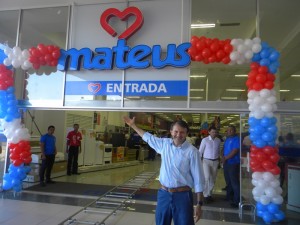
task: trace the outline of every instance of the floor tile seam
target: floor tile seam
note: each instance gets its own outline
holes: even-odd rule
[[[50,196],[63,197],[67,197],[81,199],[87,199],[96,200],[100,197],[96,196],[81,195],[71,194],[57,193],[49,192],[45,192],[31,191],[26,190],[22,191],[23,193],[39,195]]]

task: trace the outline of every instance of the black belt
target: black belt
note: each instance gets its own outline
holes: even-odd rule
[[[173,193],[174,192],[182,192],[189,191],[192,189],[188,186],[186,186],[174,188],[168,188],[162,185],[161,184],[161,188],[166,191]]]
[[[219,158],[213,159],[211,159],[203,158],[207,160],[215,161],[219,160]]]

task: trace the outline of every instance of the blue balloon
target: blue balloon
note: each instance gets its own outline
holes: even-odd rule
[[[263,42],[261,42],[262,49],[267,49],[271,47],[267,44],[269,43]]]
[[[260,122],[259,121],[261,120],[254,118],[256,117],[249,117],[248,122],[249,125],[252,126],[258,125]]]
[[[263,136],[261,136],[263,141],[268,142],[272,141],[273,139],[273,135],[271,133],[267,132],[266,132],[261,135]]]
[[[274,214],[274,216],[277,220],[281,221],[285,219],[285,215],[280,209],[278,212]]]
[[[255,142],[259,137],[259,135],[257,135],[254,133],[250,133],[249,138],[252,142]]]
[[[261,148],[267,145],[266,141],[263,140],[259,138],[260,139],[258,139],[253,143],[259,148]]]
[[[11,86],[7,88],[7,93],[14,93],[15,91],[15,87]]]
[[[255,53],[252,58],[252,61],[254,62],[258,62],[262,59],[261,58],[259,53]]]
[[[260,53],[261,58],[269,58],[270,54],[270,53],[269,49],[263,49]]]
[[[256,205],[257,210],[264,211],[268,210],[267,209],[267,205],[262,204],[261,202],[257,202]]]
[[[263,219],[265,223],[270,224],[273,220],[274,219],[273,214],[272,214],[267,211],[266,210],[263,214]]]
[[[276,124],[277,123],[277,119],[278,118],[274,117],[269,118],[271,119],[272,124]]]
[[[254,128],[254,133],[258,135],[260,135],[265,132],[264,126],[263,128],[261,125],[256,125]]]
[[[256,210],[258,211],[256,213],[258,217],[262,218],[264,214],[264,211],[260,210]]]
[[[276,138],[275,137],[275,139],[271,141],[266,144],[273,147],[277,146],[276,145],[276,140],[275,142]]]
[[[280,55],[280,53],[276,51],[275,51],[271,52],[271,53],[269,57],[270,61],[277,61],[279,59]]]
[[[260,122],[260,125],[264,127],[269,127],[272,123],[271,119],[267,117],[263,117]]]
[[[271,74],[276,74],[278,70],[278,67],[277,67],[270,65],[269,64],[268,69]]]
[[[266,58],[262,59],[259,61],[259,63],[262,67],[263,66],[269,66],[270,64],[270,60]]]
[[[273,214],[278,213],[280,208],[281,207],[277,204],[271,203],[267,205],[268,211]]]

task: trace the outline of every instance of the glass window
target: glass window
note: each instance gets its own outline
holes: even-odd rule
[[[239,0],[232,0],[230,4],[226,1],[192,0],[192,25],[202,25],[205,27],[199,28],[193,28],[191,25],[191,35],[199,37],[203,36],[212,39],[216,38],[220,40],[239,38],[245,39],[255,37],[256,25],[256,5],[254,0],[245,2],[241,5]],[[247,77],[245,76],[249,71],[249,65],[236,65],[232,66],[221,63],[216,63],[206,64],[202,62],[192,62],[191,67],[191,72],[190,76],[191,84],[190,97],[191,101],[229,101],[245,101],[247,97],[246,81]],[[236,11],[236,7],[231,7],[238,4],[238,11]],[[243,76],[235,76],[237,75],[245,75]],[[200,76],[204,78],[201,78],[196,76]]]
[[[68,17],[68,7],[54,7],[52,8],[33,9],[23,10],[22,13],[21,27],[19,45],[23,49],[28,49],[32,47],[37,47],[38,44],[43,44],[47,46],[53,45],[59,47],[60,49],[64,49],[66,44],[66,40]],[[25,87],[22,93],[23,102],[20,104],[31,106],[49,107],[54,106],[62,106],[63,102],[64,78],[64,73],[60,71],[57,71],[56,67],[45,66],[41,66],[40,69],[36,70],[31,69],[27,71],[16,70],[16,78],[19,79],[19,83],[24,82],[26,83],[22,85],[18,85],[18,87]]]
[[[300,30],[299,26],[300,16],[299,12],[300,2],[296,0],[291,0],[287,3],[283,0],[275,0],[273,1],[260,1],[260,10],[261,18],[260,27],[261,39],[266,41],[271,46],[278,50],[281,54],[280,59],[280,66],[277,78],[279,82],[278,89],[280,89],[280,101],[300,101],[300,66],[299,62],[300,54]]]

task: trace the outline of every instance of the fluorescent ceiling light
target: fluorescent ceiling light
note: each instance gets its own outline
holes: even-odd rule
[[[300,98],[295,98],[292,100],[300,101]]]
[[[202,28],[214,28],[215,26],[215,24],[213,23],[209,24],[191,24],[191,28],[193,29]]]
[[[158,99],[170,99],[170,97],[168,96],[164,96],[166,97],[155,97]]]
[[[289,92],[291,90],[282,89],[278,91],[282,92]]]
[[[203,97],[190,97],[190,99],[203,99]]]
[[[248,77],[248,75],[246,74],[237,74],[239,75],[235,75],[235,77]]]
[[[205,78],[207,76],[204,74],[202,75],[190,75],[190,78]]]
[[[246,90],[244,89],[226,89],[226,91],[235,92],[242,92]]]
[[[236,100],[238,98],[236,97],[221,97],[221,99],[230,100]]]
[[[205,90],[203,89],[190,89],[190,91],[199,92],[201,92]]]
[[[128,99],[140,99],[140,97],[138,96],[133,96],[129,97],[125,97]]]
[[[291,75],[291,77],[300,77],[300,75]]]

